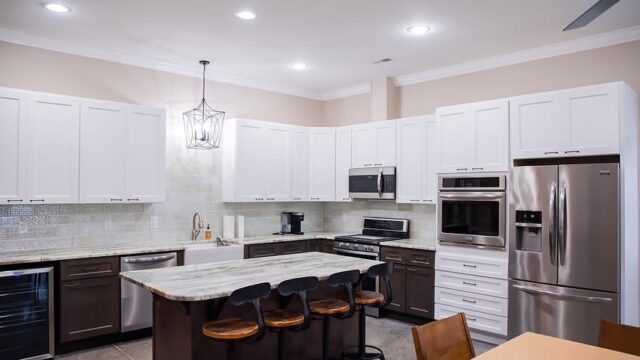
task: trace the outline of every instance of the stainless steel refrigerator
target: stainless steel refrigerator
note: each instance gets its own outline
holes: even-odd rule
[[[546,165],[538,166],[514,166],[510,205],[510,231],[508,335],[512,338],[526,331],[530,331],[590,344],[597,344],[600,319],[619,321],[620,313],[620,232],[619,163],[601,163],[597,164]]]

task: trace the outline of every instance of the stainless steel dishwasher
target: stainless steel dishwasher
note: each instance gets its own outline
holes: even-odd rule
[[[149,291],[130,282],[121,279],[121,332],[127,332],[140,329],[147,328],[152,326],[152,296]],[[120,268],[121,272],[171,267],[177,266],[177,252],[166,253],[147,255],[142,255],[121,257],[121,261]]]

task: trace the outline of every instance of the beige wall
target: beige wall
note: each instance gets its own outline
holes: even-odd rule
[[[640,40],[628,43],[514,65],[420,83],[400,88],[400,112],[402,117],[413,116],[434,113],[437,107],[513,96],[525,94],[621,80],[626,82],[640,94]],[[342,125],[366,122],[369,117],[369,105],[365,94],[334,100],[325,103],[325,117],[333,125]]]

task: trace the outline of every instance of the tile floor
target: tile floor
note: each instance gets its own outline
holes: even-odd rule
[[[412,325],[402,322],[390,319],[376,319],[368,317],[367,319],[368,343],[375,344],[382,348],[385,353],[385,357],[390,360],[415,360],[414,348],[410,329]],[[148,338],[79,352],[57,357],[57,359],[70,360],[152,360],[151,338]],[[477,341],[474,341],[474,345],[477,355],[491,349],[493,345]]]

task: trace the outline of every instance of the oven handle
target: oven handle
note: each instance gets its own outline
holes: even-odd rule
[[[378,253],[370,252],[365,252],[353,250],[349,250],[337,248],[333,248],[334,254],[346,254],[347,256],[350,254],[366,256],[371,257],[376,259],[374,260],[378,260],[379,256],[379,254]]]
[[[439,196],[440,198],[451,199],[466,199],[464,200],[473,199],[483,200],[488,199],[504,199],[506,194],[502,192],[493,193],[479,192],[475,192],[473,193],[466,193],[446,194],[440,193]]]

